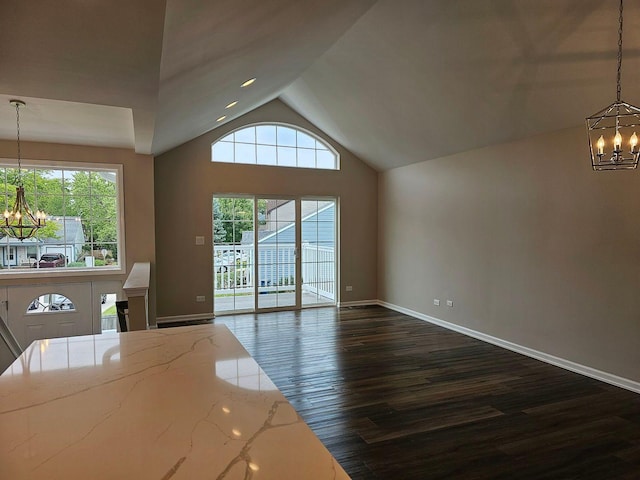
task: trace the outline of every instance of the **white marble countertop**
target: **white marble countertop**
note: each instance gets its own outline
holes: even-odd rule
[[[347,475],[262,370],[224,325],[202,325],[187,327],[35,341],[0,378],[0,478],[14,480],[31,479],[133,479],[137,480],[220,479],[271,479],[278,480],[349,479]]]

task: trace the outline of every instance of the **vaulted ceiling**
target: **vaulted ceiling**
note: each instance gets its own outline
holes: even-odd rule
[[[582,124],[585,117],[615,100],[618,0],[233,0],[119,0],[108,2],[89,0],[49,0],[35,3],[22,0],[5,0],[0,6],[0,138],[15,138],[15,112],[7,101],[15,97],[25,100],[22,135],[29,140],[132,148],[141,153],[162,153],[278,97],[368,163],[381,170]],[[622,99],[640,104],[640,2],[626,0]],[[254,76],[258,80],[249,88],[240,88],[241,83]],[[239,104],[225,110],[233,100]]]

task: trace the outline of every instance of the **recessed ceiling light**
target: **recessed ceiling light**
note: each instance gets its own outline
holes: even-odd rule
[[[219,122],[224,120],[225,118],[226,120],[226,115],[224,115],[220,117],[215,121]]]
[[[256,78],[254,77],[244,82],[241,86],[243,88],[252,85],[256,80]]]
[[[227,109],[234,107],[238,102],[239,101],[234,101],[230,103],[224,108]]]

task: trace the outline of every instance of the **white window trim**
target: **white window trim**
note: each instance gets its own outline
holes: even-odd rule
[[[257,122],[255,123],[247,124],[224,133],[219,137],[214,140],[211,144],[211,163],[220,164],[249,165],[263,167],[288,168],[302,169],[318,171],[341,171],[341,158],[339,152],[326,140],[315,133],[302,127],[296,125],[283,122]],[[315,140],[319,142],[331,152],[336,157],[336,169],[331,169],[312,167],[281,165],[272,165],[240,163],[236,162],[222,162],[214,161],[213,156],[213,146],[219,142],[224,138],[228,136],[244,129],[258,126],[280,126],[290,128],[294,130],[299,131],[308,135]],[[273,146],[256,142],[248,145],[261,146]],[[289,148],[297,148],[308,149],[307,147],[286,147]],[[233,145],[237,144],[234,140]]]
[[[0,279],[23,278],[48,278],[114,275],[121,275],[126,273],[126,266],[124,206],[123,164],[116,164],[81,162],[69,162],[53,160],[43,160],[21,159],[21,167],[26,170],[32,167],[45,168],[63,168],[79,170],[106,171],[117,170],[117,180],[118,194],[116,200],[117,205],[118,237],[117,245],[118,251],[118,267],[78,267],[54,269],[15,269],[0,270]],[[6,167],[17,168],[17,159],[0,157],[0,167]]]

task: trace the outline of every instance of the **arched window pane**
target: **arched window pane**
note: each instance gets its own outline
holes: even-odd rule
[[[277,145],[276,136],[276,126],[272,125],[263,125],[256,127],[257,135],[257,143],[265,145]]]
[[[311,149],[315,148],[315,139],[314,139],[306,133],[298,131],[297,134],[297,147],[300,148],[311,148]]]
[[[234,144],[226,142],[217,142],[213,147],[213,161],[217,162],[234,163]]]
[[[257,145],[257,163],[261,165],[277,165],[277,155],[275,146],[265,145]]]
[[[74,311],[75,307],[72,301],[65,296],[57,293],[47,293],[32,300],[27,307],[27,314],[36,313],[50,313],[62,311]]]
[[[278,146],[296,147],[296,131],[290,128],[286,127],[278,126],[277,129],[277,138]]]
[[[318,149],[317,154],[317,168],[322,169],[336,169],[335,163],[335,159],[334,155],[330,152],[326,150],[323,151]]]
[[[241,143],[248,143],[255,144],[256,142],[255,127],[249,127],[235,132],[235,141]]]
[[[296,167],[296,149],[289,147],[282,147],[278,146],[278,165],[283,166]]]
[[[235,157],[236,163],[251,164],[256,164],[256,153],[254,144],[248,144],[236,143],[235,148]]]
[[[304,168],[316,168],[315,161],[315,150],[311,149],[298,149],[298,166]]]

